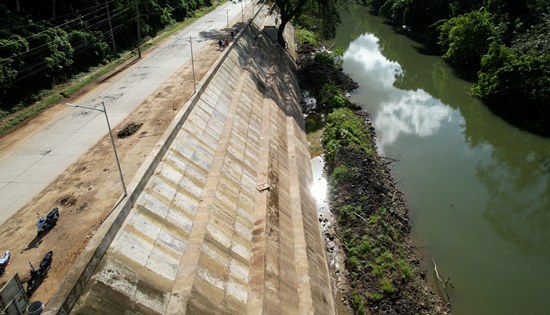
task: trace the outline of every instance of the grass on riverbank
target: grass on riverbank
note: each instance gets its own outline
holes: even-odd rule
[[[23,123],[29,119],[34,117],[46,109],[51,107],[62,101],[64,98],[69,97],[80,91],[85,87],[96,82],[99,79],[114,71],[132,58],[137,54],[137,50],[131,50],[123,53],[116,59],[105,65],[96,67],[85,73],[82,73],[76,76],[68,82],[56,86],[49,90],[45,90],[38,93],[36,102],[27,106],[19,106],[24,107],[0,120],[0,137],[18,128]],[[147,50],[189,25],[201,17],[210,12],[226,1],[219,1],[213,6],[203,8],[194,12],[193,16],[188,18],[181,22],[168,26],[157,36],[145,42],[141,47],[142,52]]]
[[[337,221],[336,234],[342,245],[346,256],[345,262],[350,288],[349,301],[355,312],[363,314],[368,307],[371,314],[444,314],[445,307],[440,299],[434,294],[426,290],[426,283],[422,280],[420,268],[411,243],[408,238],[410,227],[408,221],[408,211],[401,192],[396,188],[392,177],[386,165],[376,153],[374,135],[371,126],[365,118],[346,108],[340,108],[328,115],[323,138],[330,193],[330,208]]]

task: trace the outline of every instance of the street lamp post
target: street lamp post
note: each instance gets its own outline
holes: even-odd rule
[[[191,57],[192,65],[193,83],[194,85],[194,94],[196,91],[196,81],[194,64],[194,60],[192,42],[192,36],[190,36],[188,42],[189,40],[190,46]],[[175,36],[171,36],[177,40],[182,40],[187,41],[183,38],[177,37]]]
[[[226,10],[226,14],[227,24],[227,28],[229,28],[229,21],[228,14],[228,10]]]
[[[242,0],[240,1],[241,5],[241,9],[242,21],[244,24],[244,13],[243,4]]]
[[[189,40],[191,53],[192,67],[193,78],[194,88],[194,93],[196,93],[196,83],[195,76],[194,61],[193,52],[192,41],[192,37],[190,36]]]
[[[110,124],[106,110],[104,101],[102,101],[103,110],[91,107],[83,106],[78,104],[72,103],[66,103],[66,105],[71,106],[77,108],[81,108],[103,112],[105,116],[109,132],[110,137],[114,152],[119,172],[120,178],[123,188],[124,194],[123,198],[127,196],[127,191],[123,176],[123,175],[116,148]]]

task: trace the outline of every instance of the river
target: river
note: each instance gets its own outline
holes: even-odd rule
[[[343,23],[338,27],[335,47],[345,48],[343,69],[361,85],[353,94],[351,99],[369,111],[377,133],[379,154],[397,159],[392,170],[406,196],[413,225],[413,235],[419,247],[426,255],[426,266],[433,281],[433,271],[430,258],[434,259],[442,277],[449,277],[454,288],[448,289],[454,315],[475,314],[550,314],[550,230],[550,140],[521,131],[498,118],[468,92],[472,84],[457,77],[441,58],[430,54],[419,44],[394,31],[361,6],[351,6],[342,16]]]

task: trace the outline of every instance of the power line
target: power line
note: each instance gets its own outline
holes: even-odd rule
[[[48,31],[51,28],[63,28],[61,27],[77,21],[81,21],[86,17],[88,16],[96,13],[103,10],[105,5],[101,4],[102,7],[94,11],[71,20],[65,22],[61,24],[48,27],[48,29],[33,34],[26,37],[23,37],[24,40],[29,39],[35,36]],[[104,13],[99,16],[101,17],[107,14],[108,13]],[[5,47],[0,47],[0,49],[1,49]],[[110,0],[113,1],[115,0]],[[13,28],[16,29],[18,28]]]
[[[76,16],[78,13],[78,17],[75,19],[81,18],[83,17],[91,14],[97,12],[103,8],[100,8],[90,13],[86,14],[82,16],[80,14],[89,10],[93,10],[104,5],[103,3],[100,3],[96,5],[88,8],[84,8],[80,10],[77,9],[75,12],[69,13],[55,18],[47,19],[43,19],[39,21],[43,22],[47,22],[57,20],[59,20],[64,17],[71,16]],[[21,26],[20,26],[9,29],[1,29],[0,31],[10,32],[14,30],[21,29]],[[23,25],[23,27],[36,26],[33,24],[26,24],[28,25]],[[116,0],[109,0],[108,3],[114,2]],[[58,27],[64,24],[59,24],[61,25],[52,26],[54,27]]]
[[[23,56],[28,57],[38,54],[45,51],[49,48],[50,43],[46,43],[36,46],[21,53],[13,55],[2,60],[10,60],[14,61],[14,58]],[[84,31],[92,28],[101,26],[107,24],[109,18],[104,18],[106,19],[101,20],[82,29],[77,30],[79,31]],[[118,17],[130,9],[124,9],[114,14],[111,18],[113,19]],[[53,29],[51,28],[46,31],[50,31]],[[105,12],[101,17],[107,14]],[[38,34],[45,33],[44,32],[36,33]],[[3,49],[8,46],[4,46]]]
[[[20,81],[38,73],[49,68],[49,66],[42,61],[39,61],[24,69],[18,70],[18,74],[28,72],[22,76],[18,76],[16,79],[7,84],[2,85],[3,88],[9,85]],[[117,34],[125,30],[124,26],[128,26],[132,22],[138,17],[134,17],[126,21],[126,23],[120,24],[113,28],[113,33]],[[80,45],[76,45],[72,48],[74,49],[73,53],[79,53],[91,47],[85,47],[82,41]],[[102,32],[103,37],[110,31],[105,31],[107,32]]]
[[[25,73],[23,76],[19,76],[14,80],[4,86],[18,82],[28,77],[38,73],[50,67],[44,62],[43,58],[36,58],[34,63],[23,69],[18,69],[18,74]],[[28,59],[28,58],[39,54],[49,49],[49,42],[35,47],[21,54],[11,56],[0,61],[7,60],[16,61],[12,58],[23,56]],[[90,21],[83,21],[83,18],[92,14],[99,12],[100,10],[107,9],[107,5],[99,4],[91,8],[100,8],[94,11],[67,22],[66,22],[54,27],[59,27],[64,26],[76,21],[83,23],[90,23]],[[139,18],[140,15],[138,10],[138,14],[134,17],[112,28],[113,34],[117,34],[125,30],[126,25]],[[73,49],[72,54],[77,54],[91,48],[82,41],[71,44]],[[109,18],[108,17],[89,25],[78,31],[83,31],[94,28],[98,28],[109,22]],[[116,10],[110,19],[115,19],[121,16],[125,12],[129,10],[129,8]],[[24,38],[27,39],[31,38],[51,30],[48,29]],[[169,9],[174,10],[185,7],[180,1],[178,5]],[[142,16],[162,15],[162,11],[147,14]],[[102,18],[108,13],[104,13],[93,17],[95,19]],[[109,31],[101,32],[104,39]],[[112,0],[106,3],[114,2]]]

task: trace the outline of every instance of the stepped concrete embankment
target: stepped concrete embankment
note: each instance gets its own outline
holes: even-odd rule
[[[129,186],[131,193],[127,201],[116,208],[89,245],[76,268],[47,306],[47,314],[62,313],[89,314],[93,313],[192,314],[334,314],[334,303],[324,248],[317,219],[317,209],[309,190],[312,178],[294,62],[282,48],[269,40],[257,24],[253,23],[243,31],[200,86],[197,95],[185,105],[137,178]]]

